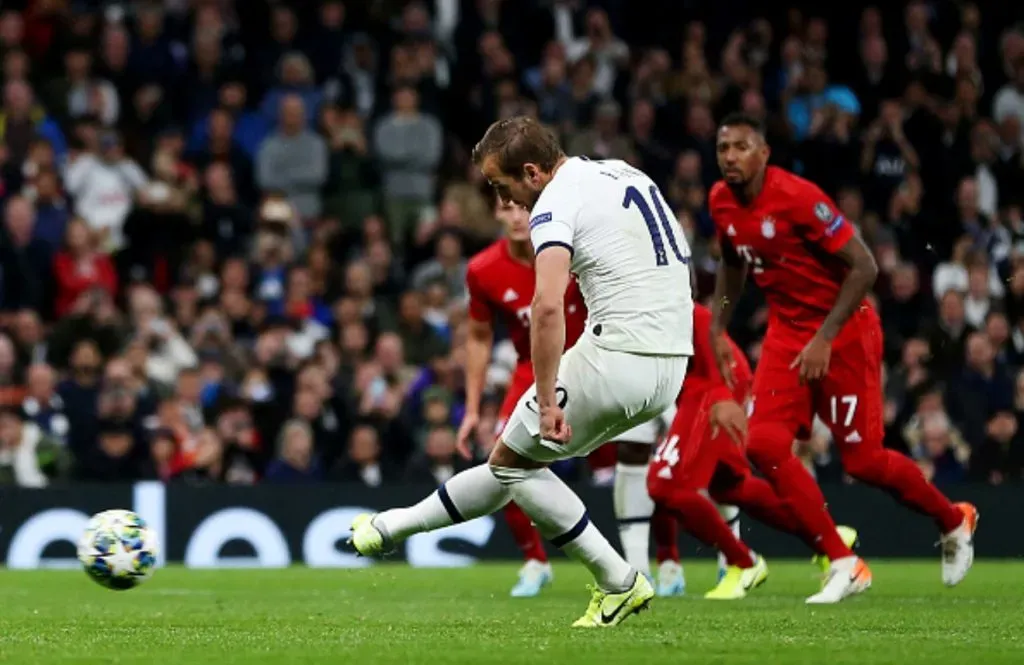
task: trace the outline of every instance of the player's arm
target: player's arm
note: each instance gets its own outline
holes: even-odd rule
[[[555,196],[540,205],[556,204],[557,212],[543,212],[532,217],[530,223],[531,241],[535,250],[535,292],[531,310],[531,351],[535,377],[538,405],[542,409],[558,406],[555,392],[558,369],[565,342],[564,296],[569,283],[576,219],[579,208],[575,201],[559,200],[563,192],[545,192]]]
[[[720,236],[721,259],[718,264],[712,305],[711,334],[716,337],[726,332],[737,303],[742,293],[747,276],[747,264],[738,254],[730,241],[725,236]]]
[[[467,273],[467,289],[469,294],[468,321],[468,333],[466,341],[466,356],[465,411],[457,438],[457,449],[464,458],[468,459],[472,457],[472,440],[479,422],[480,407],[493,345],[494,334],[493,321],[493,313],[477,284],[476,274],[471,268]]]
[[[711,309],[710,344],[715,356],[715,363],[723,380],[730,389],[735,385],[732,373],[733,360],[731,348],[726,332],[737,303],[744,287],[747,275],[747,264],[724,235],[720,235],[721,258],[718,265]]]
[[[466,355],[465,412],[467,417],[471,416],[478,417],[493,346],[494,330],[491,320],[478,320],[471,317],[468,320],[468,335],[466,341]]]
[[[795,229],[805,241],[811,242],[842,260],[849,268],[830,311],[817,332],[792,363],[790,367],[799,367],[800,379],[806,381],[821,379],[827,374],[830,362],[831,344],[854,312],[858,309],[877,278],[878,268],[873,256],[865,244],[857,235],[853,227],[817,187],[810,185],[794,211]]]
[[[717,436],[719,430],[723,430],[735,443],[743,445],[747,432],[747,421],[744,409],[733,397],[733,392],[719,369],[710,325],[711,313],[704,307],[697,305],[694,311],[694,346],[693,373],[708,377],[708,397],[710,405],[710,422],[712,426],[712,435]],[[728,336],[724,334],[719,337],[728,345]]]
[[[878,273],[878,266],[871,252],[860,237],[854,234],[835,254],[847,264],[850,269],[841,285],[836,301],[818,332],[828,342],[834,340],[846,322],[859,307],[877,279]]]
[[[565,345],[564,295],[570,279],[571,250],[563,244],[550,243],[539,246],[535,261],[536,285],[531,314],[531,349],[537,393],[538,406],[543,409],[557,404],[555,392],[557,375],[561,356]]]

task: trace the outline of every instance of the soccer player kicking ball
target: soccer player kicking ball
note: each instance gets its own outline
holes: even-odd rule
[[[502,199],[532,208],[530,230],[535,252],[536,287],[531,312],[531,355],[536,382],[518,402],[487,464],[459,473],[417,505],[358,517],[353,524],[352,545],[363,555],[379,555],[411,535],[492,513],[514,500],[553,544],[588,568],[596,582],[588,608],[575,627],[612,627],[646,606],[655,593],[648,580],[632,568],[593,525],[580,498],[547,467],[555,461],[585,455],[630,428],[654,418],[673,402],[681,387],[692,348],[692,301],[690,293],[689,250],[677,221],[666,214],[667,206],[656,185],[642,172],[619,160],[593,161],[565,156],[553,135],[531,117],[514,117],[493,124],[473,151],[474,160]],[[562,356],[565,340],[564,298],[571,272],[576,275],[589,312],[587,328],[580,340]]]
[[[530,239],[529,210],[495,196],[495,213],[504,228],[505,236],[472,258],[468,265],[466,278],[469,297],[468,317],[469,333],[466,345],[466,411],[458,435],[458,449],[465,459],[472,459],[471,443],[479,423],[480,404],[493,345],[495,318],[501,319],[518,354],[518,361],[499,413],[499,432],[522,396],[534,382],[530,353],[530,318],[535,278],[533,266],[534,252]],[[526,559],[511,593],[512,597],[534,597],[554,578],[548,561],[542,538],[529,517],[513,502],[508,502],[503,512],[515,540]],[[570,281],[565,297],[565,347],[571,347],[582,334],[586,319],[586,308],[575,280]]]
[[[878,273],[872,254],[819,187],[784,170],[767,166],[769,150],[758,120],[736,113],[723,120],[717,135],[717,159],[724,179],[713,187],[708,200],[722,249],[713,305],[712,338],[720,371],[731,385],[734,355],[725,332],[749,270],[765,295],[769,308],[769,323],[753,385],[753,411],[750,417],[748,455],[781,497],[787,500],[805,529],[817,535],[822,552],[832,561],[823,590],[807,599],[807,603],[836,603],[871,586],[871,573],[863,561],[841,540],[816,482],[791,451],[798,432],[808,432],[815,413],[830,427],[846,473],[863,482],[883,488],[905,505],[934,519],[942,535],[942,580],[950,586],[960,583],[972,565],[977,510],[969,504],[953,504],[927,481],[912,460],[883,447],[882,336],[878,315],[865,298]]]
[[[747,424],[744,406],[748,403],[751,381],[750,366],[740,349],[727,337],[733,356],[733,388],[728,387],[717,367],[710,336],[711,311],[697,303],[694,312],[694,356],[677,403],[676,413],[667,435],[657,450],[648,473],[648,490],[655,503],[655,539],[658,547],[659,573],[659,592],[672,587],[662,583],[664,577],[671,580],[680,566],[674,526],[676,519],[689,532],[708,546],[719,549],[726,561],[725,572],[716,587],[705,594],[705,598],[719,600],[738,600],[767,580],[768,571],[765,561],[745,544],[716,504],[732,507],[735,520],[737,509],[774,528],[800,537],[816,552],[815,536],[803,530],[793,513],[768,482],[753,475],[745,455]],[[856,531],[840,526],[844,541],[850,546],[856,539]]]

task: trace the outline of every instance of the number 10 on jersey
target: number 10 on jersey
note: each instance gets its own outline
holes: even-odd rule
[[[666,213],[658,188],[653,185],[649,187],[649,198],[657,214],[657,220],[651,205],[640,190],[632,185],[626,188],[623,206],[627,210],[634,205],[641,213],[651,237],[656,259],[656,265],[661,266],[668,265],[669,261],[663,237],[662,230],[677,260],[681,263],[688,263],[689,257],[684,257],[680,251],[669,218]]]

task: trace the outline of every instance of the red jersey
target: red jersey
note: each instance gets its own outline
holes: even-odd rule
[[[731,397],[742,404],[750,387],[752,371],[744,354],[730,337],[729,341],[734,361],[733,374],[735,391],[729,389],[718,368],[711,339],[710,330],[712,318],[711,310],[698,303],[694,303],[693,338],[694,353],[687,370],[681,394],[677,402],[677,407],[682,408],[682,394],[697,391],[711,391],[711,404]]]
[[[531,354],[530,339],[531,305],[535,289],[535,273],[532,265],[516,259],[509,253],[508,240],[503,238],[494,243],[473,257],[468,264],[466,280],[469,297],[469,315],[473,320],[491,322],[500,317],[504,322],[521,363],[530,361]],[[565,297],[566,349],[574,345],[584,330],[587,312],[583,299],[575,278],[571,278]]]
[[[849,268],[836,254],[854,235],[854,227],[837,209],[834,203],[815,184],[777,167],[769,166],[766,171],[762,190],[753,202],[745,206],[737,200],[728,186],[722,180],[714,185],[709,196],[710,211],[724,252],[731,250],[747,263],[755,281],[764,293],[769,306],[769,329],[785,329],[795,345],[803,345],[813,336],[831,310]]]

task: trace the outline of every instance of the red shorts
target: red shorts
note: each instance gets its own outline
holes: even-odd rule
[[[722,431],[713,437],[709,420],[713,397],[703,385],[688,386],[684,384],[682,396],[678,403],[675,417],[664,439],[657,449],[649,467],[647,484],[649,493],[654,500],[670,495],[674,489],[707,490],[716,476],[720,474],[739,477],[750,473],[750,467],[742,447]],[[749,393],[750,377],[738,376],[732,399],[743,405]]]
[[[533,385],[534,379],[532,363],[528,361],[518,363],[513,373],[505,393],[505,397],[499,410],[495,436],[500,435],[505,425],[523,394]]]
[[[751,442],[752,447],[760,440],[772,440],[775,445],[791,444],[793,439],[808,437],[816,413],[832,432],[834,443],[842,454],[852,447],[882,444],[884,433],[881,371],[883,352],[883,338],[879,319],[873,309],[863,307],[849,320],[833,343],[829,371],[823,379],[801,386],[798,368],[789,369],[800,350],[788,340],[784,331],[773,331],[770,326],[762,348],[761,358],[754,376],[752,413],[750,418]],[[753,432],[762,427],[785,429],[785,436],[756,437]]]

